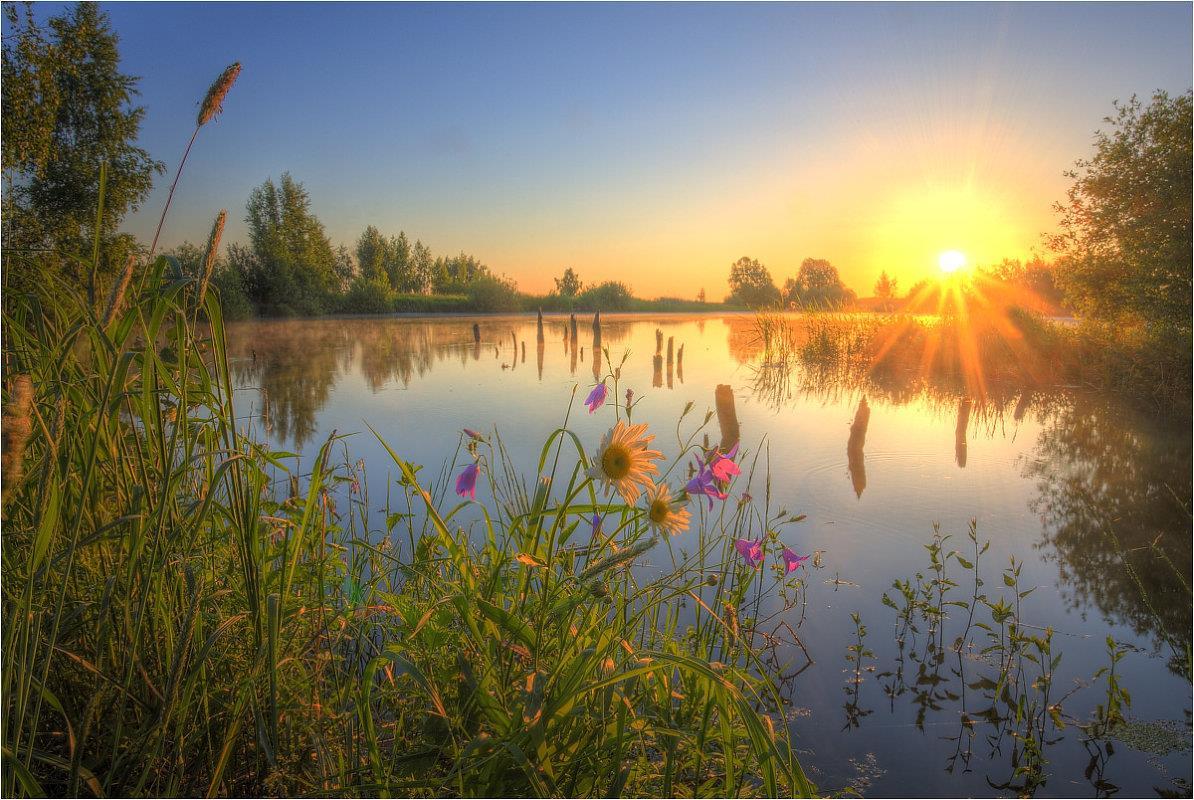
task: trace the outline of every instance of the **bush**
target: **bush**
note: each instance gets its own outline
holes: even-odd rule
[[[465,294],[428,294],[397,294],[393,301],[393,311],[401,313],[463,313],[470,310],[469,296]]]
[[[394,301],[394,292],[379,282],[358,278],[353,283],[348,292],[341,298],[338,309],[340,313],[353,314],[384,314],[392,312]]]
[[[212,279],[212,285],[218,293],[221,309],[225,320],[234,321],[248,319],[254,315],[254,307],[250,300],[240,277],[234,270],[225,269],[216,273]]]
[[[477,278],[468,285],[467,294],[471,310],[485,312],[504,312],[521,310],[522,305],[521,298],[514,283],[506,279],[490,275],[485,275]]]
[[[576,306],[577,310],[610,312],[615,311],[626,311],[631,309],[634,302],[634,298],[629,287],[622,283],[613,281],[607,282],[588,288],[577,297]]]

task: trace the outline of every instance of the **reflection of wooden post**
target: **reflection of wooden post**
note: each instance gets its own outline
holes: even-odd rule
[[[526,360],[526,343],[524,340],[521,344],[521,360],[523,364]]]
[[[537,344],[537,361],[538,377],[541,382],[543,375],[545,344],[541,339]]]
[[[667,363],[670,367],[674,362],[674,337],[668,337],[667,342]]]
[[[682,369],[683,364],[684,346],[683,342],[679,347],[677,354],[677,367]]]
[[[572,342],[576,342],[578,337],[577,328],[577,322],[575,313],[570,314],[570,337]]]
[[[723,453],[728,452],[740,440],[740,429],[735,407],[734,397],[731,386],[719,383],[715,391],[715,401],[719,427],[721,432],[721,439],[720,448]]]
[[[542,309],[538,309],[537,316],[537,341],[542,342],[545,340],[544,333]]]
[[[595,337],[599,338],[601,334],[601,328],[600,311],[596,311],[593,319],[592,326]]]
[[[959,405],[955,433],[955,453],[957,465],[961,468],[965,468],[967,461],[967,436],[968,424],[972,406],[971,398],[962,398]]]
[[[570,350],[570,373],[574,375],[576,371],[578,353],[575,344],[575,340],[573,340],[573,345]]]
[[[658,354],[653,357],[653,371],[652,386],[656,388],[662,387],[663,383],[663,356]]]
[[[1030,407],[1032,398],[1032,391],[1025,390],[1019,398],[1013,413],[1013,419],[1017,422],[1021,421]]]
[[[512,358],[516,359],[518,351],[518,344],[516,336],[512,329],[511,334],[512,343],[514,348],[514,354]]]
[[[857,498],[860,498],[867,485],[864,457],[864,448],[867,431],[869,425],[870,409],[865,396],[860,401],[851,428],[847,447],[848,469]]]
[[[475,343],[480,343],[480,331],[479,324],[475,323],[473,325],[473,334]]]

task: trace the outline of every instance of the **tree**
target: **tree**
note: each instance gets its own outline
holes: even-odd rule
[[[884,269],[881,274],[874,287],[875,297],[887,301],[889,301],[898,295],[898,280],[889,277]]]
[[[1096,132],[1094,156],[1076,161],[1075,168],[1064,174],[1073,180],[1065,202],[1054,205],[1060,216],[1059,231],[1049,243],[1061,256],[1057,263],[1057,279],[1069,302],[1078,310],[1093,317],[1112,319],[1125,316],[1172,325],[1188,333],[1191,327],[1192,255],[1191,225],[1192,205],[1191,92],[1175,97],[1157,91],[1147,106],[1134,97],[1126,104],[1115,103],[1116,115],[1105,118],[1110,130]]]
[[[285,172],[276,186],[271,178],[252,191],[246,206],[253,260],[247,265],[246,286],[251,298],[258,307],[271,313],[283,315],[316,315],[326,311],[330,294],[336,285],[336,258],[322,224],[310,209],[310,198],[303,186]]]
[[[53,250],[55,257],[30,260],[27,266],[34,269],[51,263],[69,279],[82,279],[81,270],[73,256],[89,255],[96,225],[101,163],[107,167],[100,232],[109,261],[122,264],[133,241],[116,233],[121,219],[145,200],[163,164],[135,145],[145,110],[133,104],[138,78],[119,72],[118,37],[111,30],[109,20],[96,4],[80,3],[50,20],[45,31],[34,21],[31,8],[7,4],[4,11],[9,29],[4,37],[2,75],[2,155],[5,190],[3,208],[5,247],[22,250]],[[35,280],[29,273],[23,283]]]
[[[384,282],[388,288],[391,284],[388,267],[391,260],[390,243],[375,226],[369,225],[362,233],[358,239],[356,246],[356,255],[361,277],[367,281]]]
[[[433,291],[435,278],[434,264],[430,249],[417,239],[412,249],[411,264],[413,283],[418,287],[417,291],[426,294]]]
[[[785,282],[785,301],[800,307],[835,308],[853,301],[855,294],[843,285],[836,268],[826,259],[805,258],[796,277]]]
[[[342,244],[336,250],[333,272],[335,277],[334,288],[342,293],[348,289],[359,274],[359,269],[356,261],[351,251]]]
[[[405,292],[418,292],[422,288],[412,270],[412,249],[404,231],[400,231],[399,235],[391,240],[389,248],[390,259],[386,266],[390,284],[396,291]]]
[[[573,268],[567,267],[561,278],[555,278],[556,291],[561,297],[572,298],[576,297],[582,290],[582,283]]]
[[[728,281],[731,292],[730,299],[743,304],[750,308],[764,307],[776,304],[780,298],[780,294],[772,279],[768,270],[757,260],[747,257],[742,257],[732,265]]]
[[[699,291],[697,297],[697,302],[704,304],[706,301],[706,290],[702,287]]]

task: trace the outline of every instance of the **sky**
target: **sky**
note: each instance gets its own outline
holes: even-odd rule
[[[252,188],[287,171],[304,184],[333,244],[352,245],[366,225],[424,240],[436,254],[468,251],[527,291],[546,291],[568,265],[587,281],[624,280],[639,296],[723,297],[730,264],[743,255],[759,259],[781,286],[806,257],[828,258],[860,295],[867,296],[882,269],[896,276],[903,287],[936,274],[938,253],[959,249],[976,265],[1040,251],[1069,182],[1062,172],[1091,151],[1093,135],[1118,98],[1191,88],[1192,4],[542,4],[106,3],[127,73],[139,76],[145,115],[139,143],[169,167],[143,209],[126,220],[126,230],[149,239],[206,87],[230,61],[242,61],[243,72],[217,121],[200,131],[163,236],[164,245],[203,241],[219,208],[230,210],[226,241],[245,240],[244,204]]]

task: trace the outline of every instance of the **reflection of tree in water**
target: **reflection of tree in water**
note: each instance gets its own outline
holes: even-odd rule
[[[350,340],[344,328],[329,321],[247,323],[236,327],[228,338],[231,364],[237,385],[259,388],[260,395],[260,423],[281,441],[292,441],[300,448],[315,432],[317,414],[326,402],[340,372],[347,369],[351,355]]]
[[[1025,465],[1025,475],[1036,480],[1039,494],[1029,507],[1043,519],[1043,546],[1058,563],[1061,586],[1073,608],[1092,605],[1110,620],[1129,624],[1139,634],[1152,636],[1156,647],[1170,650],[1170,669],[1189,678],[1191,614],[1190,573],[1191,559],[1191,445],[1187,427],[1164,429],[1107,402],[1079,398],[1048,419],[1038,441],[1034,458]]]

